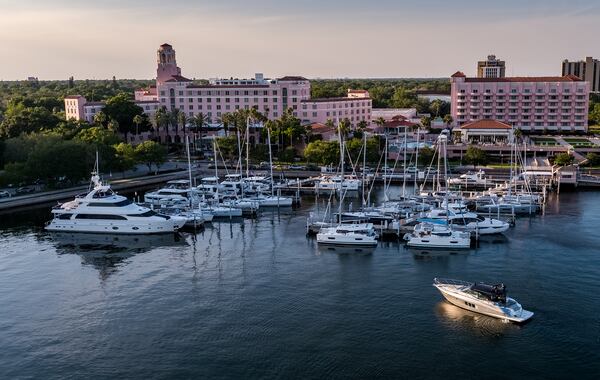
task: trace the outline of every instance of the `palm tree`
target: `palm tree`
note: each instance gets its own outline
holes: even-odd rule
[[[99,125],[103,127],[107,120],[107,117],[105,113],[101,111],[94,115],[93,119],[94,123]]]
[[[351,124],[350,120],[347,118],[345,118],[339,122],[338,125],[339,131],[344,139],[345,138],[346,138],[350,130]]]
[[[159,136],[160,136],[160,128],[164,128],[166,131],[167,135],[169,134],[168,127],[169,121],[169,117],[168,112],[164,106],[158,109],[154,115],[156,130],[157,131]]]
[[[443,117],[444,124],[445,122],[446,126],[448,126],[453,123],[453,119],[451,115],[449,114],[448,114]]]
[[[230,113],[226,113],[221,116],[219,121],[223,126],[226,137],[228,135],[229,125],[234,124],[235,116]]]
[[[192,117],[191,121],[195,128],[196,128],[200,138],[200,141],[202,138],[202,134],[203,128],[209,124],[208,121],[208,116],[201,112],[196,115],[196,116]]]
[[[179,135],[178,134],[178,126],[180,110],[177,108],[175,108],[170,112],[169,117],[169,126],[174,126],[175,130],[175,136]]]
[[[431,125],[431,118],[426,116],[425,116],[420,119],[420,121],[422,126],[426,128],[429,128]]]
[[[177,122],[182,128],[184,136],[187,134],[187,128],[186,130],[187,121],[187,117],[185,113],[186,112],[181,112],[178,114],[178,118]]]
[[[139,134],[139,127],[144,121],[144,119],[141,114],[140,116],[139,114],[133,117],[133,124],[135,124],[136,128],[136,136],[140,135]]]

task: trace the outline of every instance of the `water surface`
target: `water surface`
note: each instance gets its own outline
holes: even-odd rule
[[[304,236],[306,215],[317,208],[313,199],[306,199],[299,210],[263,213],[256,219],[217,223],[198,234],[136,238],[51,235],[41,230],[47,211],[0,217],[0,378],[161,378],[168,377],[233,379],[248,378],[460,378],[598,378],[600,367],[600,192],[564,193],[551,201],[543,216],[522,219],[503,237],[486,238],[477,249],[462,253],[412,251],[397,243],[381,243],[373,253],[319,249],[314,239]],[[510,295],[536,314],[531,322],[521,327],[470,313],[446,303],[431,283],[435,276],[506,283]]]

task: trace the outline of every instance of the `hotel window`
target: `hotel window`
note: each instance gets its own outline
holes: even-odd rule
[[[163,96],[165,96],[165,91],[160,91],[160,95]]]
[[[206,99],[207,103],[211,103],[212,99],[213,98],[208,98]]]
[[[208,110],[211,110],[212,108],[211,104],[210,106],[209,104],[207,107]]]
[[[240,90],[237,90],[233,93],[237,96],[238,96],[240,92],[238,91]]]
[[[307,112],[304,112],[302,113],[303,117],[307,117]]]
[[[240,108],[240,106],[236,104],[235,107],[236,110],[239,110]]]
[[[221,98],[219,97],[217,97],[216,100],[217,103],[220,103],[221,102]]]
[[[188,108],[189,110],[193,110],[194,108],[194,106],[193,105],[189,105]]]
[[[277,96],[277,90],[273,90],[272,93],[273,96]]]
[[[230,98],[225,98],[225,102],[228,103],[230,103]]]
[[[266,90],[262,91],[262,95],[265,96],[269,95],[268,94],[268,92],[269,91]]]
[[[274,118],[278,117],[278,112],[273,112],[273,117],[276,117]]]
[[[292,102],[297,102],[297,98],[293,97],[292,100]]]
[[[276,104],[273,105],[273,110],[277,110],[278,109],[278,105]]]
[[[328,112],[330,111],[326,112],[326,117],[329,117],[330,116],[330,112]]]
[[[194,99],[195,98],[188,98],[188,102],[193,103]]]
[[[183,94],[183,91],[179,91],[179,96],[183,96],[184,92]]]
[[[217,110],[221,110],[221,105],[217,105],[216,108]]]
[[[254,90],[253,93],[253,95],[257,96],[258,95],[258,91],[256,90]]]
[[[258,98],[253,98],[253,102],[256,103],[258,103],[259,99],[258,101]]]
[[[184,102],[184,99],[183,98],[179,98],[179,102],[182,103]]]
[[[225,95],[228,96],[230,95],[230,92],[229,91],[225,91]]]
[[[197,98],[198,102],[202,103],[200,102],[202,102],[202,98]]]
[[[249,95],[249,91],[244,91],[244,95],[247,96]]]
[[[263,98],[263,102],[266,103],[268,103],[268,98]]]
[[[292,94],[290,95],[294,95],[292,96],[297,95],[297,90],[292,90]]]

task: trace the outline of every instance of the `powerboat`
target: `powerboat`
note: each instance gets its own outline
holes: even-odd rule
[[[480,282],[478,283],[449,279],[435,278],[433,284],[442,294],[446,300],[452,304],[461,308],[507,321],[519,323],[527,322],[535,313],[523,309],[521,305],[513,298],[507,297],[506,288],[504,284],[489,285]]]
[[[60,204],[52,209],[53,218],[44,228],[49,231],[83,232],[92,233],[128,234],[145,234],[172,233],[183,227],[186,221],[183,217],[163,215],[145,207],[136,204],[127,198],[114,193],[108,184],[102,184],[99,177],[95,172],[92,177],[93,188],[89,193],[77,196],[74,200]]]
[[[452,230],[448,225],[440,223],[434,223],[424,222],[416,225],[411,233],[404,234],[404,239],[409,247],[422,248],[465,249],[469,249],[471,245],[470,233]]]
[[[485,176],[485,173],[482,169],[477,172],[470,172],[463,174],[458,177],[448,179],[447,182],[450,185],[454,185],[475,186],[486,186],[490,183]]]
[[[356,176],[352,175],[345,175],[342,180],[342,176],[337,175],[335,176],[323,176],[316,184],[318,190],[334,190],[338,191],[342,190],[351,191],[358,191],[362,182]]]
[[[327,227],[321,228],[317,235],[317,243],[324,245],[355,246],[377,246],[377,236],[373,224],[369,223],[365,223],[363,224],[343,224],[333,227]]]
[[[497,234],[502,233],[508,230],[510,226],[509,223],[499,220],[485,217],[472,212],[455,212],[450,209],[446,210],[440,209],[434,209],[426,214],[426,219],[443,220],[456,229],[461,231],[476,232],[482,235]]]

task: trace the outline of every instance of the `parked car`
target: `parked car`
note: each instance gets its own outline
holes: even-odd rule
[[[7,198],[11,197],[11,194],[7,191],[2,190],[1,192],[0,190],[0,198]]]
[[[18,196],[19,195],[27,194],[35,192],[35,187],[31,186],[27,186],[23,187],[20,187],[15,190],[15,192]]]
[[[306,170],[306,167],[302,165],[290,165],[288,168],[288,169],[293,170]]]

